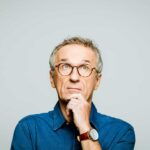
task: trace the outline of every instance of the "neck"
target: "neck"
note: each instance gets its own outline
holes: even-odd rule
[[[64,117],[67,123],[68,122],[69,123],[73,121],[73,115],[71,111],[69,115],[68,116],[66,110],[68,102],[63,102],[59,101],[60,107],[61,110]]]

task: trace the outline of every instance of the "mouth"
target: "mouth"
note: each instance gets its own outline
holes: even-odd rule
[[[67,88],[69,92],[70,91],[72,93],[77,93],[81,92],[81,88],[73,87],[69,87]]]

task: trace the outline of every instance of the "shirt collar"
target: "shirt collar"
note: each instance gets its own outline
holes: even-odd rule
[[[65,119],[61,111],[59,104],[59,102],[57,102],[54,108],[53,115],[53,130],[57,130],[58,129],[65,123]]]
[[[61,111],[59,104],[59,102],[57,102],[54,108],[53,113],[53,130],[57,130],[58,129],[66,122],[64,117]],[[94,128],[97,128],[96,117],[95,119],[97,112],[95,105],[92,103],[90,117],[90,122]]]
[[[93,127],[97,129],[98,129],[97,120],[97,110],[93,102],[92,103],[90,117],[90,122]]]

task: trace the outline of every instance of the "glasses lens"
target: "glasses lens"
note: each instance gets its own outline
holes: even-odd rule
[[[69,75],[71,73],[72,67],[68,64],[61,64],[57,67],[60,67],[58,68],[60,73],[63,75]]]
[[[88,65],[82,65],[78,67],[78,72],[79,70],[80,75],[86,77],[90,75],[92,71],[92,68]]]

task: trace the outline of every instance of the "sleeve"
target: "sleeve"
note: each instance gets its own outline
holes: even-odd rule
[[[33,150],[32,145],[31,138],[28,126],[26,123],[18,123],[18,124],[15,129],[12,141],[10,150]]]
[[[135,140],[135,133],[133,128],[129,128],[128,130],[122,131],[121,136],[122,134],[121,138],[118,139],[118,140],[111,150],[134,150]]]

